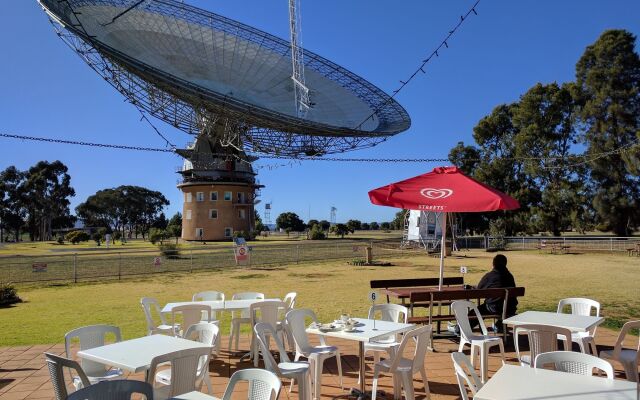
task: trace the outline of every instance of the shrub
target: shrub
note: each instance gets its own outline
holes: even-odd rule
[[[255,239],[257,235],[257,231],[246,232],[248,231],[234,231],[233,236],[235,238],[243,238],[248,241],[253,240]]]
[[[149,232],[149,241],[153,244],[157,244],[155,243],[160,242],[161,247],[163,245],[163,241],[169,238],[170,236],[168,232],[167,231],[156,228],[151,228]]]
[[[505,233],[505,221],[499,217],[498,219],[491,221],[489,225],[489,233],[491,237],[489,241],[489,249],[487,250],[492,250],[496,251],[500,250],[504,250],[506,246]]]
[[[326,239],[326,235],[318,224],[314,224],[309,234],[309,238],[312,240],[322,240]]]
[[[22,302],[22,301],[17,294],[17,291],[14,286],[8,283],[4,283],[0,282],[0,306],[4,306]]]
[[[57,238],[57,243],[60,245],[64,244],[64,237],[61,235],[60,234]]]
[[[162,254],[164,256],[168,259],[178,259],[180,254],[178,246],[175,244],[171,244],[167,243],[169,244],[161,244],[159,247]]]
[[[90,240],[92,238],[86,232],[82,231],[71,231],[73,232],[69,232],[66,236],[66,240],[72,243],[72,244],[76,244]]]
[[[97,246],[100,246],[102,239],[103,241],[103,235],[99,232],[97,232],[92,235],[92,239],[96,242]]]

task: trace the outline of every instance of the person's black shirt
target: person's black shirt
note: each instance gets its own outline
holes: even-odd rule
[[[513,276],[507,268],[502,269],[494,268],[484,275],[477,286],[478,289],[503,288],[515,287],[515,280]],[[499,313],[502,311],[503,303],[502,299],[486,299],[485,304],[488,310],[495,313]],[[507,302],[507,310],[506,315],[509,316],[515,315],[518,302],[516,298],[509,298]]]

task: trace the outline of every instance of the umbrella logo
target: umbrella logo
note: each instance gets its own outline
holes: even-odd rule
[[[427,198],[435,200],[447,198],[453,194],[453,190],[449,189],[439,189],[429,188],[425,188],[420,191],[421,195]]]

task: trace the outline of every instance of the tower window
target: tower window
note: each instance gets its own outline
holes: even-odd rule
[[[217,191],[213,191],[211,192],[210,193],[210,201],[217,201],[218,199],[218,193]]]
[[[192,210],[186,210],[186,218],[187,220],[191,220],[192,218]]]
[[[233,235],[233,228],[229,227],[226,227],[224,231],[224,236],[227,237],[232,237]]]
[[[187,203],[191,203],[192,201],[192,194],[191,192],[187,192],[186,194],[185,192],[185,200]]]
[[[212,219],[217,219],[218,217],[218,210],[216,209],[210,209],[209,212],[209,218]]]
[[[230,191],[225,191],[224,194],[224,200],[227,201],[232,201],[232,192]]]
[[[241,192],[237,192],[237,202],[240,204],[244,204],[245,202],[245,193]]]
[[[202,240],[202,239],[204,235],[204,229],[202,228],[196,228],[196,238]]]
[[[197,192],[196,195],[196,201],[199,202],[203,202],[204,200],[204,192]]]
[[[238,212],[238,218],[242,219],[246,219],[246,210],[242,209],[239,209]]]

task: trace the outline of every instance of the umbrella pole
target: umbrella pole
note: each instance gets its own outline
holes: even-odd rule
[[[443,219],[442,223],[441,244],[440,264],[439,269],[439,290],[442,290],[443,285],[444,269],[444,264],[446,240],[447,217],[447,213],[443,211],[442,215]]]

